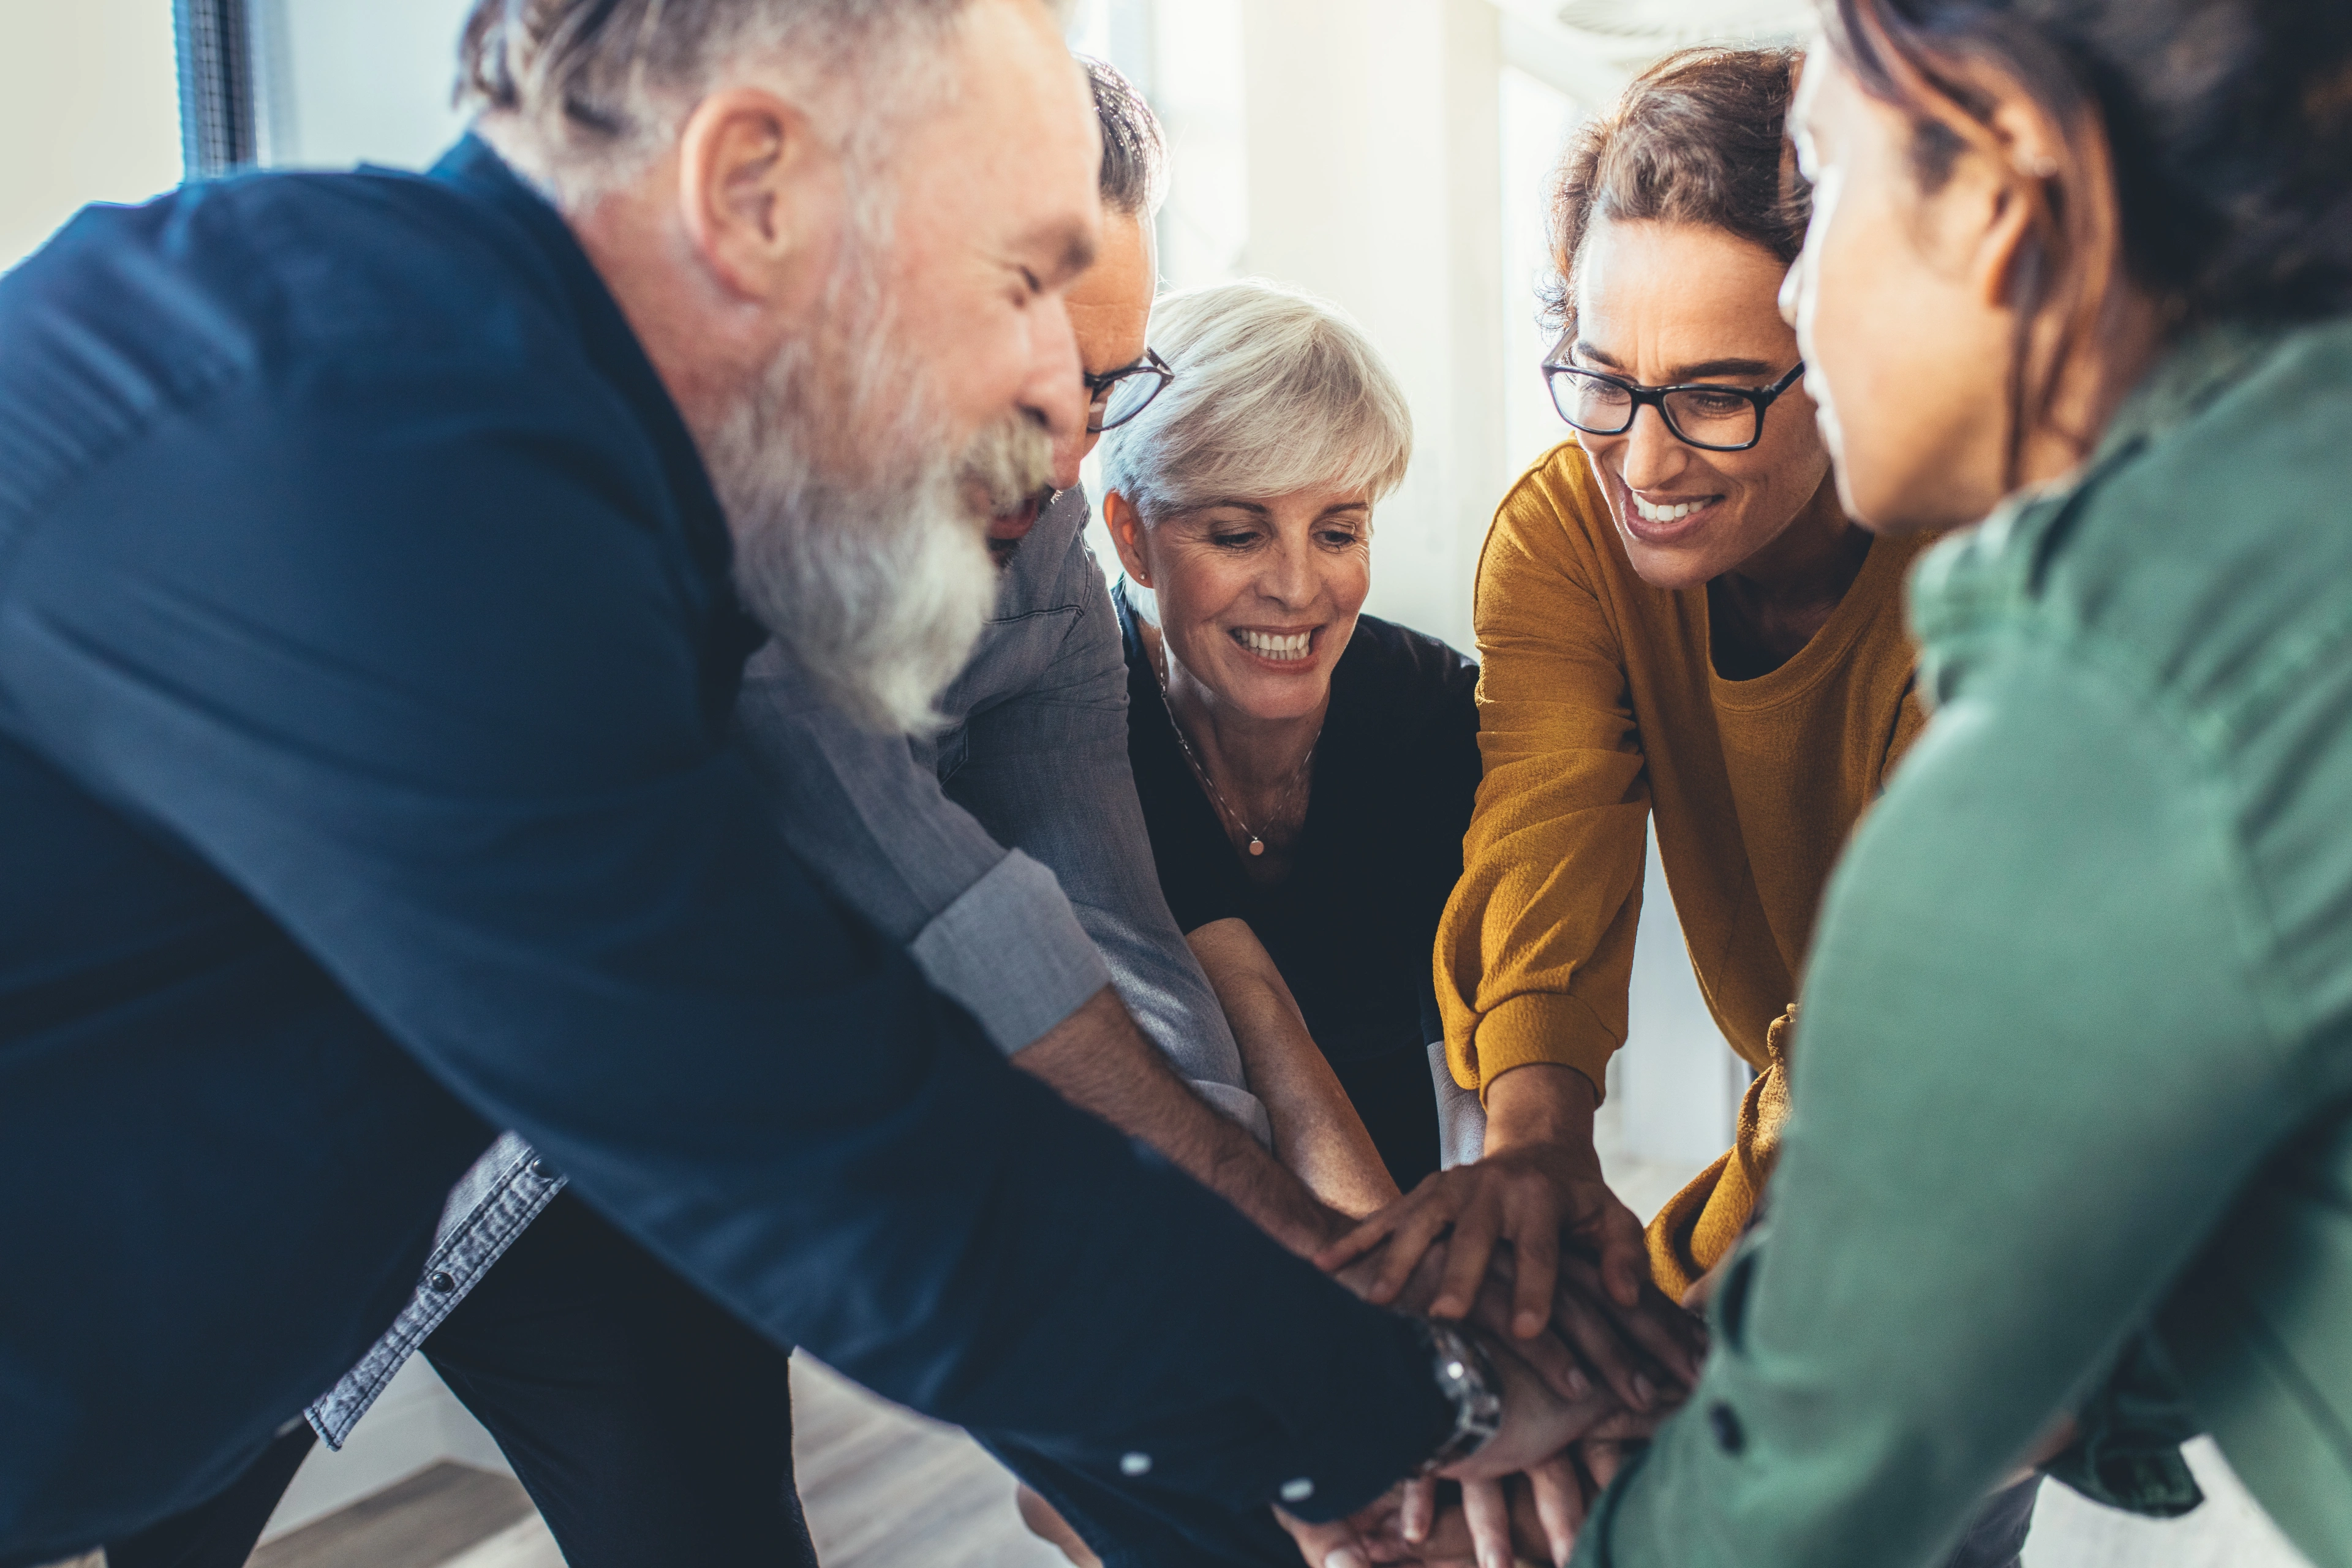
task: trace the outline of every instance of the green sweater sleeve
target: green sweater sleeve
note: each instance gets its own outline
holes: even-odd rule
[[[1934,1563],[2054,1419],[2085,1402],[2221,1216],[2254,1163],[2295,1119],[2287,1053],[2265,1007],[2261,911],[2248,887],[2227,774],[2157,700],[2075,647],[2021,638],[1985,661],[1940,715],[1859,834],[1829,893],[1794,1057],[1794,1110],[1771,1194],[1772,1211],[1717,1294],[1716,1352],[1694,1399],[1596,1513],[1576,1561],[1621,1568],[1893,1568]]]

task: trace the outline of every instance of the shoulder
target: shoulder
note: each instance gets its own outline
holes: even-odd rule
[[[207,398],[247,396],[265,407],[273,393],[295,414],[305,402],[375,383],[462,403],[486,380],[522,381],[557,394],[580,382],[578,332],[565,331],[557,281],[531,266],[531,249],[505,215],[443,181],[372,171],[347,174],[259,174],[185,188],[141,207],[89,207],[0,284],[0,438],[20,485],[37,486],[27,471],[69,469]]]
[[[1600,483],[1583,449],[1574,440],[1563,441],[1528,468],[1507,492],[1496,513],[1495,531],[1536,552],[1553,553],[1574,543],[1589,548],[1602,542],[1613,528]]]
[[[1927,555],[1915,577],[1914,611],[1939,694],[1997,650],[2028,640],[2062,645],[2188,713],[2200,714],[2198,726],[2242,744],[2284,694],[2342,664],[2352,633],[2342,584],[2352,578],[2352,531],[2332,525],[2352,480],[2352,451],[2341,434],[2352,425],[2352,321],[2289,332],[2248,353],[2250,367],[2175,422],[2145,438],[2124,438],[2074,490],[2010,508]]]
[[[1546,623],[1584,603],[1612,598],[1633,577],[1601,486],[1581,447],[1570,440],[1560,444],[1527,470],[1503,498],[1483,545],[1475,579],[1475,606],[1483,641],[1490,622],[1510,624],[1530,616]]]
[[[1466,725],[1474,734],[1476,723],[1475,690],[1479,674],[1477,662],[1441,639],[1371,615],[1361,615],[1334,676],[1334,705],[1344,705],[1352,721],[1377,725],[1402,745],[1423,744],[1433,734],[1456,731]]]

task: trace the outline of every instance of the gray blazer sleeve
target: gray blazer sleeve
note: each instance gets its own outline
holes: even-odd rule
[[[1016,1053],[1060,1023],[1113,978],[1049,871],[1027,855],[1009,851],[942,792],[935,773],[917,761],[906,738],[866,731],[821,700],[795,666],[772,643],[747,668],[737,711],[738,730],[770,788],[775,817],[790,847],[831,893],[907,948],[933,986],[968,1009],[1001,1051]]]
[[[1000,701],[974,708],[961,740],[961,755],[947,757],[946,792],[995,837],[1050,867],[1139,1026],[1202,1096],[1271,1143],[1270,1125],[1262,1106],[1247,1089],[1239,1052],[1217,1000],[1166,905],[1132,776],[1128,752],[1127,675],[1120,636],[1103,574],[1082,537],[1072,537],[1047,603],[1056,605],[1055,647],[1045,671]]]

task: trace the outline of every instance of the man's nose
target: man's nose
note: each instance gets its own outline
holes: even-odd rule
[[[1633,425],[1621,438],[1626,445],[1620,474],[1629,487],[1638,490],[1657,488],[1677,478],[1687,462],[1687,453],[1679,439],[1668,429],[1661,411],[1652,405],[1637,408]]]
[[[1074,331],[1062,299],[1056,294],[1040,299],[1032,310],[1031,364],[1020,395],[1023,407],[1041,420],[1054,444],[1055,483],[1065,489],[1076,483],[1078,464],[1086,447],[1086,425],[1089,399]]]

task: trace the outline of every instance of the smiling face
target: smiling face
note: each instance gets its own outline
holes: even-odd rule
[[[1710,226],[1596,219],[1575,265],[1573,292],[1577,328],[1568,362],[1650,386],[1697,383],[1760,389],[1779,381],[1800,359],[1794,333],[1779,314],[1776,299],[1785,268],[1763,247]],[[1690,447],[1668,431],[1655,407],[1642,408],[1629,431],[1612,437],[1580,433],[1635,571],[1651,584],[1673,590],[1699,585],[1738,568],[1770,546],[1823,491],[1830,461],[1801,380],[1770,406],[1759,444],[1744,452],[1714,452]]]
[[[1362,489],[1323,489],[1258,500],[1217,502],[1144,524],[1125,498],[1115,493],[1106,499],[1106,514],[1128,574],[1156,595],[1159,625],[1172,663],[1238,713],[1265,722],[1313,715],[1327,698],[1332,671],[1345,649],[1370,587],[1370,500]]]

